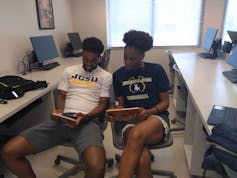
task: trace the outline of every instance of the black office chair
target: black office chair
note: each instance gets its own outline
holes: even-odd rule
[[[173,94],[174,92],[174,85],[175,71],[174,69],[175,61],[170,51],[168,50],[166,50],[167,56],[168,54],[169,62],[170,78],[170,92],[168,93]],[[174,124],[179,125],[179,127],[172,128],[169,130],[174,131],[183,131],[185,128],[185,123],[184,119],[180,118],[173,118],[172,120],[171,118],[171,123]],[[181,116],[179,117],[184,117],[185,115],[185,113],[179,112],[181,113],[176,113]],[[179,88],[182,86],[177,86],[178,88],[176,89],[181,90],[182,90],[183,92],[184,88]]]
[[[109,48],[107,49],[106,49],[101,57],[98,65],[104,69],[107,70],[108,64],[109,64],[110,56],[111,49]]]
[[[174,84],[175,70],[173,68],[174,63],[175,65],[175,61],[170,51],[168,50],[166,50],[167,56],[168,54],[169,62],[169,68],[170,74],[169,72],[170,76],[170,92],[168,93],[173,94],[174,90]]]
[[[82,160],[81,158],[80,160],[79,154],[77,160],[73,158],[72,158],[62,155],[58,154],[56,158],[54,163],[56,164],[54,165],[59,165],[61,162],[62,161],[69,163],[74,165],[74,166],[66,171],[57,178],[66,178],[70,176],[74,175],[82,170],[84,170],[84,164]],[[112,167],[114,162],[113,158],[107,158],[106,161],[106,163],[108,167]],[[103,118],[103,122],[104,120],[102,127],[104,131],[107,127],[107,120]],[[64,146],[74,147],[72,143],[69,141],[65,143]]]
[[[122,128],[120,123],[116,122],[112,122],[111,124],[113,140],[113,145],[117,148],[121,150],[125,149],[124,148],[124,145],[122,135]],[[171,146],[173,143],[173,138],[170,132],[169,133],[167,141],[164,141],[160,143],[151,145],[150,148],[151,149],[159,149]],[[174,172],[165,170],[152,169],[152,175],[167,176],[171,178],[176,178],[176,174],[175,176]],[[115,158],[118,162],[120,159],[120,155],[116,155]],[[119,176],[117,175],[113,176],[109,178],[115,178]]]

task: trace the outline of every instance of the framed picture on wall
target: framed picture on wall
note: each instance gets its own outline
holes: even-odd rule
[[[38,20],[39,28],[42,29],[53,29],[55,28],[54,21],[53,9],[52,0],[36,0],[36,4]]]

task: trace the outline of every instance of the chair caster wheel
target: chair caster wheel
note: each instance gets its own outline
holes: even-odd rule
[[[154,154],[151,153],[150,158],[152,162],[153,162],[155,158]]]
[[[110,158],[112,159],[107,160],[107,165],[109,168],[113,166],[114,162],[114,159]]]
[[[118,162],[120,162],[121,156],[118,154],[115,155],[115,160]]]
[[[171,123],[174,124],[176,123],[176,120],[171,120]]]
[[[54,163],[56,164],[54,165],[59,165],[60,163],[60,159],[55,159]]]

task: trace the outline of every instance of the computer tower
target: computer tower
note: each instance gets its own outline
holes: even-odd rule
[[[187,97],[188,95],[186,87],[183,79],[181,75],[176,71],[175,70],[174,85],[174,103],[177,114],[181,115],[179,116],[184,116],[186,113],[187,101]]]

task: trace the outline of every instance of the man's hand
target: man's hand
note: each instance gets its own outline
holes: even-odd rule
[[[64,112],[60,109],[58,109],[54,110],[51,114],[51,117],[52,119],[58,121],[63,119],[58,116],[55,116],[55,112],[57,114],[61,114]]]
[[[69,128],[74,128],[78,126],[80,124],[84,117],[83,118],[84,114],[82,113],[78,113],[76,114],[75,115],[76,119],[77,117],[76,121],[68,121],[66,122],[66,126],[71,127]]]

